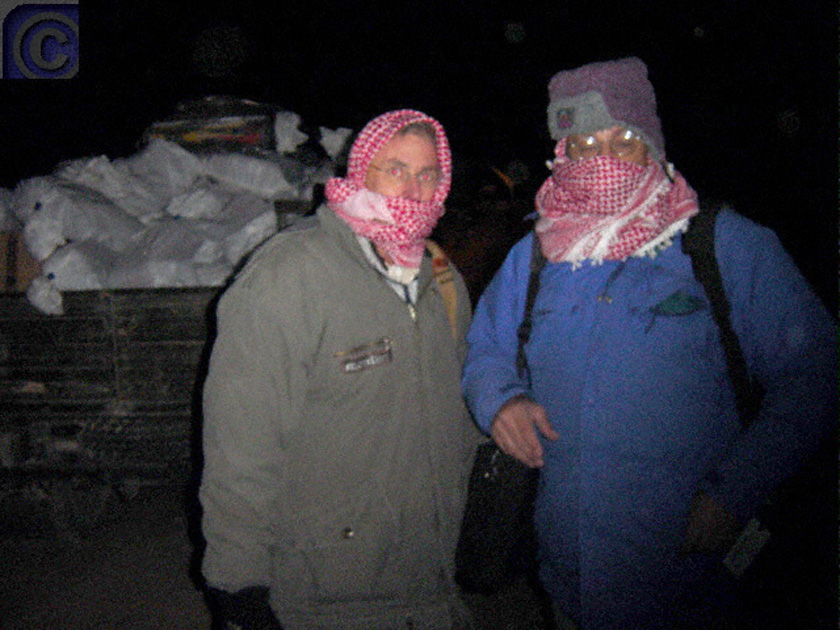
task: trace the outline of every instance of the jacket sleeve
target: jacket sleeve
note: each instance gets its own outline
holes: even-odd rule
[[[298,416],[305,385],[305,369],[300,340],[307,338],[302,327],[308,311],[303,307],[301,293],[281,270],[252,274],[247,270],[222,296],[217,311],[217,336],[214,343],[203,393],[203,421],[202,434],[204,466],[199,495],[203,511],[202,524],[206,545],[202,569],[209,586],[234,593],[246,587],[270,585],[269,546],[277,535],[272,519],[283,507],[283,423]]]
[[[837,328],[835,322],[773,233],[731,213],[721,213],[716,232],[716,249],[726,292],[731,304],[733,325],[741,343],[750,373],[759,381],[765,392],[759,415],[729,448],[711,476],[706,490],[742,520],[747,520],[766,499],[774,487],[794,473],[796,469],[837,427]]]
[[[489,433],[491,423],[497,412],[505,402],[515,395],[526,393],[527,387],[517,374],[516,359],[518,345],[517,332],[523,313],[528,280],[531,245],[530,233],[513,248],[500,268],[479,299],[467,337],[468,350],[463,372],[462,385],[466,400],[478,425],[484,432]]]

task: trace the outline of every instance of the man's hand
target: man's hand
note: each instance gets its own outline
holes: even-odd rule
[[[546,439],[555,440],[560,437],[550,425],[544,408],[525,395],[518,395],[507,401],[499,410],[491,424],[491,436],[502,451],[518,459],[531,468],[543,467],[543,449],[538,438],[537,429]]]
[[[705,493],[699,492],[695,498],[693,504],[682,549],[684,553],[713,553],[725,551],[733,544],[739,533],[741,526],[736,517],[730,512],[721,506]]]

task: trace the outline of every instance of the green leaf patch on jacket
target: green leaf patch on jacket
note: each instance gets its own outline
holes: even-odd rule
[[[678,290],[651,308],[651,312],[656,315],[671,316],[682,316],[689,315],[705,308],[706,304],[703,300],[682,290]]]

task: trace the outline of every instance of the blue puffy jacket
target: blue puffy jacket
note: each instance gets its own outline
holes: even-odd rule
[[[682,252],[680,238],[654,258],[634,258],[573,269],[570,263],[548,263],[542,272],[540,289],[533,308],[533,330],[525,349],[532,380],[531,396],[543,406],[561,439],[543,443],[546,450],[535,514],[539,542],[541,579],[554,600],[585,628],[668,628],[682,608],[707,605],[716,585],[712,566],[719,567],[720,558],[679,554],[692,498],[701,489],[745,522],[770,493],[835,426],[837,387],[835,323],[772,232],[726,210],[717,217],[716,252],[732,311],[731,318],[750,370],[766,391],[761,412],[749,430],[742,431],[719,337],[704,290],[694,278],[689,258]],[[517,327],[523,315],[533,236],[529,233],[511,252],[480,300],[467,338],[470,345],[463,376],[465,396],[478,422],[486,432],[502,403],[528,389],[516,374]]]

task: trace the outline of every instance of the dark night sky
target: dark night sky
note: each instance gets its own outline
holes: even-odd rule
[[[322,1],[259,3],[249,0],[178,3],[158,0],[81,0],[79,31],[81,51],[79,77],[65,81],[0,80],[1,186],[12,187],[22,178],[50,172],[59,161],[104,153],[113,158],[132,154],[145,127],[170,113],[177,102],[196,95],[227,94],[272,103],[299,113],[309,124],[356,129],[380,112],[397,107],[416,107],[440,119],[448,131],[456,159],[503,168],[514,159],[530,167],[533,187],[546,175],[543,164],[552,152],[545,124],[546,84],[554,72],[592,61],[637,54],[647,62],[659,101],[669,158],[703,196],[729,201],[741,212],[776,229],[809,278],[832,305],[836,303],[837,269],[837,13],[833,3],[784,0],[760,4],[720,0],[685,3],[638,0],[623,3],[448,0],[404,3]]]

